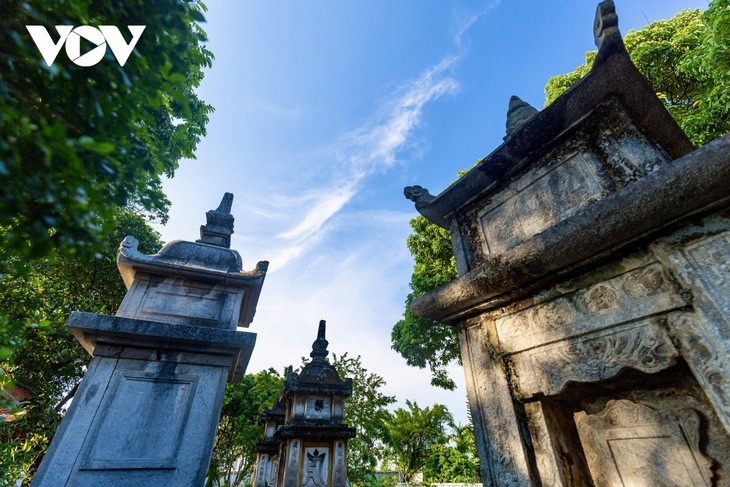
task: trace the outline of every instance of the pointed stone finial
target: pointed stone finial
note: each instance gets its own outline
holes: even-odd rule
[[[506,128],[506,135],[505,139],[528,121],[528,120],[539,111],[518,97],[513,95],[510,99],[507,115]]]
[[[594,40],[598,50],[596,58],[594,62],[594,66],[603,62],[611,55],[618,52],[626,51],[618,26],[618,18],[613,0],[605,0],[598,4],[593,28],[594,34]]]
[[[312,351],[310,354],[314,362],[323,362],[328,354],[327,345],[328,347],[328,342],[325,338],[326,326],[326,320],[320,320],[319,325],[317,339],[313,342],[312,347]]]
[[[233,232],[234,217],[230,214],[233,198],[233,193],[225,193],[220,204],[217,209],[206,212],[206,216],[207,224],[200,227],[200,233],[201,237],[197,242],[221,247],[230,248],[230,237]]]

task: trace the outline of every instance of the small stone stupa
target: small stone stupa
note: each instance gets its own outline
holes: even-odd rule
[[[196,242],[172,241],[154,256],[137,251],[138,240],[128,236],[122,243],[117,258],[119,269],[128,291],[115,317],[74,311],[66,326],[94,358],[33,482],[33,486],[199,486],[204,484],[227,380],[235,380],[244,374],[255,343],[256,334],[236,330],[251,323],[267,269],[268,262],[259,262],[253,271],[242,271],[241,255],[229,248],[234,219],[230,213],[233,195],[226,194],[218,209],[207,212],[207,224],[201,227],[201,238]]]
[[[341,379],[335,368],[326,360],[328,343],[325,337],[325,321],[320,321],[317,339],[312,346],[311,359],[297,375],[289,368],[277,406],[264,415],[266,426],[263,441],[257,446],[257,460],[252,485],[256,487],[345,487],[347,480],[347,441],[355,436],[355,430],[343,423],[345,399],[352,394],[352,378]],[[283,404],[285,412],[282,425],[280,415],[275,413]],[[273,455],[272,441],[278,443],[278,455]]]

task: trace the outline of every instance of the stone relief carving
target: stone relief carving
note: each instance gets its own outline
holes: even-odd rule
[[[683,356],[707,394],[725,428],[730,432],[730,369],[730,365],[722,351],[713,338],[703,333],[704,327],[694,313],[682,312],[678,312],[669,314],[668,321],[672,331],[679,341]]]
[[[708,238],[703,239],[696,243],[687,247],[684,252],[706,289],[720,308],[725,309],[726,319],[730,309],[730,231]]]
[[[321,453],[319,449],[310,447],[305,449],[305,456],[302,487],[326,487],[328,477],[327,458],[328,449],[323,447]]]
[[[597,487],[611,486],[711,486],[711,461],[700,452],[700,418],[692,408],[664,410],[626,400],[613,400],[608,402],[603,411],[590,415],[583,411],[575,413],[574,417],[588,465]]]
[[[623,289],[629,296],[636,297],[643,297],[652,296],[664,292],[671,291],[671,287],[664,276],[662,270],[656,266],[650,266],[639,271],[627,274],[623,279]]]
[[[606,312],[618,308],[619,301],[618,297],[618,293],[612,286],[605,284],[598,284],[587,291],[582,297],[583,304],[589,312],[594,314]]]
[[[559,163],[543,166],[524,175],[486,206],[477,216],[484,240],[485,254],[501,253],[523,242],[600,198],[604,191],[599,178],[596,174],[596,163],[594,154],[578,152],[568,155]]]
[[[686,302],[674,289],[666,277],[665,272],[659,264],[653,263],[545,303],[541,303],[515,313],[497,318],[495,323],[500,346],[504,352],[513,353],[565,339],[569,337],[596,331],[621,323],[629,322],[656,313],[686,306]]]
[[[569,381],[584,382],[594,382],[604,380],[614,376],[624,369],[632,368],[651,373],[660,371],[674,364],[679,355],[667,334],[657,320],[645,320],[628,326],[596,333],[523,352],[512,356],[514,368],[518,380],[519,390],[523,397],[527,398],[539,393],[550,395],[559,393]]]

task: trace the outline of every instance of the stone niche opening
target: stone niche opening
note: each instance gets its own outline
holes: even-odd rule
[[[528,425],[537,463],[545,469],[551,464],[566,478],[573,479],[575,485],[665,485],[723,485],[730,476],[730,441],[709,401],[684,360],[679,359],[676,364],[665,370],[652,374],[630,369],[623,371],[612,379],[597,384],[569,382],[559,394],[540,398],[536,401],[525,404]],[[653,480],[651,484],[641,483],[648,476]]]

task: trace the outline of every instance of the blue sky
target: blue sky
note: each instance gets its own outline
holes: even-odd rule
[[[418,183],[437,195],[463,170],[494,150],[503,140],[508,99],[514,93],[540,109],[544,102],[544,85],[551,76],[570,71],[582,62],[584,52],[593,48],[592,23],[597,2],[582,0],[543,2],[524,0],[448,1],[426,0],[380,0],[238,1],[206,0],[208,47],[216,57],[199,90],[200,97],[215,107],[205,139],[199,144],[196,161],[184,161],[174,178],[166,182],[165,190],[172,203],[169,224],[159,228],[165,240],[195,239],[206,210],[216,207],[225,191],[236,194],[232,211],[236,219],[232,246],[242,254],[245,269],[252,269],[260,259],[272,262],[251,330],[259,335],[248,372],[300,363],[300,357],[308,355],[320,319],[327,319],[331,353],[359,355],[367,369],[386,378],[385,392],[398,397],[399,405],[413,398],[423,407],[438,402],[446,404],[459,422],[466,423],[466,395],[461,368],[452,367],[459,387],[454,393],[431,388],[429,371],[410,368],[390,347],[390,328],[401,316],[413,262],[404,244],[416,209],[401,193],[404,186]],[[621,33],[688,8],[706,8],[706,0],[616,0]]]

